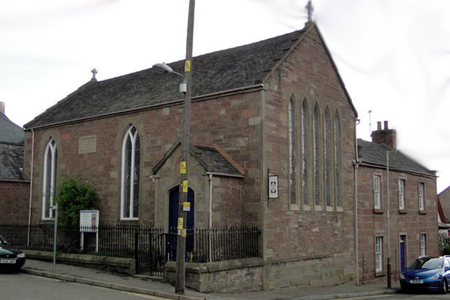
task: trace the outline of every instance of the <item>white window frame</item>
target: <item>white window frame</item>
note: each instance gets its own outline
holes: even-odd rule
[[[405,190],[406,180],[402,178],[399,178],[398,181],[398,196],[399,206],[399,210],[405,210]]]
[[[138,220],[140,216],[135,216],[134,207],[134,188],[132,184],[134,180],[136,164],[136,142],[139,137],[138,130],[134,126],[130,125],[130,126],[124,137],[122,145],[121,172],[121,184],[120,207],[120,220]],[[127,180],[126,167],[126,150],[127,152],[126,146],[129,139],[132,145],[131,158],[130,156],[131,162],[130,179],[129,179],[131,183],[130,186],[129,194],[125,196]],[[126,197],[129,197],[129,213],[126,217],[125,213]],[[134,133],[132,132],[133,128],[136,129]],[[139,170],[141,169],[139,165]],[[140,150],[139,153],[140,156]],[[139,201],[139,199],[136,200]]]
[[[377,210],[381,209],[382,199],[381,186],[381,182],[382,178],[380,174],[374,174],[373,179],[373,183],[374,201],[374,209],[378,209]]]
[[[383,237],[381,236],[376,236],[375,239],[375,272],[377,272],[378,273],[383,271]]]
[[[421,256],[425,256],[426,255],[427,241],[426,234],[420,234],[420,254]]]
[[[57,173],[57,149],[56,142],[52,137],[47,144],[44,153],[43,174],[42,207],[42,220],[49,220],[54,218],[52,208],[54,204],[53,202],[55,194]],[[48,157],[50,153],[50,162]],[[48,194],[47,191],[51,191]],[[47,185],[50,184],[50,186]]]
[[[425,183],[421,182],[419,182],[418,189],[418,201],[419,211],[421,211],[421,212],[425,210],[425,202],[424,198],[425,190]]]

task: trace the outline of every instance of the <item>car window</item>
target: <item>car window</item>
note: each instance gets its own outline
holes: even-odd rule
[[[417,259],[411,264],[410,269],[435,269],[442,268],[444,261],[444,259],[442,258],[420,258],[418,259]]]

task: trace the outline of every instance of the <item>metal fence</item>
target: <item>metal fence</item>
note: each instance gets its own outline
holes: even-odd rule
[[[167,261],[176,261],[176,253],[177,235],[176,230],[169,230],[169,234],[160,228],[127,226],[101,226],[97,228],[97,232],[88,232],[80,233],[80,228],[57,227],[57,234],[56,249],[60,253],[89,254],[112,257],[134,258],[136,262],[136,271],[141,274],[162,275],[164,270],[164,266]],[[231,227],[195,229],[188,229],[186,241],[186,261],[191,262],[211,262],[256,257],[260,257],[259,246],[260,232],[258,227]],[[0,235],[10,242],[11,246],[23,249],[47,251],[53,251],[54,225],[0,225]],[[93,228],[86,228],[87,231]]]

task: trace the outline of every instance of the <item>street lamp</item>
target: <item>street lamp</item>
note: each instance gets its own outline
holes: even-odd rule
[[[191,69],[193,42],[194,16],[195,0],[190,0],[189,5],[189,9],[187,35],[186,48],[185,75],[176,72],[166,64],[155,64],[154,67],[168,73],[173,73],[184,78],[183,82],[180,86],[180,91],[184,93],[184,103],[183,122],[182,143],[180,169],[180,179],[179,194],[177,232],[177,249],[176,262],[177,266],[176,271],[175,292],[181,294],[185,294],[185,268],[186,230],[186,212],[183,207],[190,207],[188,200],[188,191],[189,187],[188,178],[189,135],[190,123],[191,86],[191,82],[192,74]]]
[[[182,74],[175,71],[168,65],[164,63],[158,63],[154,65],[153,66],[154,69],[159,70],[165,73],[174,74],[175,74],[184,78],[183,81],[184,82],[180,84],[180,92],[185,93],[187,92],[187,81],[185,75]]]

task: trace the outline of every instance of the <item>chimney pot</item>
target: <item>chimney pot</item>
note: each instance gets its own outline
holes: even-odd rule
[[[375,143],[381,144],[385,144],[392,148],[392,149],[396,149],[396,132],[394,129],[390,129],[389,130],[388,121],[384,121],[384,129],[381,128],[381,122],[377,122],[377,130],[372,132],[371,136],[372,138],[372,142]]]
[[[3,115],[7,115],[5,113],[5,103],[0,101],[0,113],[5,114]]]

